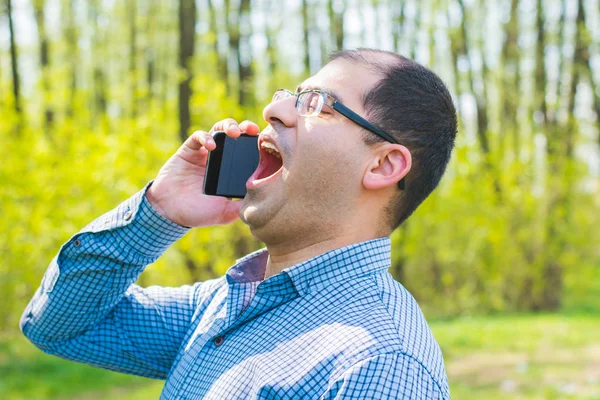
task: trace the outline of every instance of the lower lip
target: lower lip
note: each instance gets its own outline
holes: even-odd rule
[[[254,179],[257,174],[258,170],[247,180],[246,185],[246,190],[255,189],[264,185],[271,181],[275,180],[277,177],[281,175],[283,170],[283,165],[277,172],[265,178],[259,179]]]

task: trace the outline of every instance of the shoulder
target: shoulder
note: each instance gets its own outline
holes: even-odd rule
[[[387,341],[391,338],[398,343],[393,348],[407,360],[411,360],[422,368],[443,388],[448,387],[442,352],[419,306],[413,296],[387,272],[379,274],[370,275],[371,287],[376,299],[365,319],[365,323],[377,324],[378,328],[375,332],[385,333],[386,339],[382,335],[382,340]]]

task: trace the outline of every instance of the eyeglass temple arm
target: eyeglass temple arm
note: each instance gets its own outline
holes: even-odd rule
[[[378,135],[386,140],[396,144],[399,144],[395,139],[383,131],[372,124],[356,113],[337,101],[335,101],[332,106],[333,109],[339,112],[346,117],[359,125],[364,128]],[[405,178],[402,178],[398,183],[398,189],[404,190],[406,186]]]

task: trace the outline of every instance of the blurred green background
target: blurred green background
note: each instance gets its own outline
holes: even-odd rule
[[[332,50],[364,46],[394,50],[434,69],[450,87],[460,114],[459,133],[451,164],[439,188],[394,235],[391,272],[418,299],[443,350],[454,399],[600,399],[600,87],[600,0],[282,0],[0,0],[0,294],[0,399],[157,399],[164,382],[109,372],[51,357],[34,348],[19,334],[18,319],[59,247],[81,228],[143,187],[193,129],[209,130],[214,122],[227,117],[253,120],[265,127],[261,112],[276,87],[293,87],[321,67]],[[229,226],[193,230],[139,277],[139,284],[177,285],[221,276],[236,259],[262,246],[239,221]]]

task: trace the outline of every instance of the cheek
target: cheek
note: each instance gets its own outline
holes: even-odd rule
[[[298,142],[289,166],[291,182],[298,182],[300,186],[310,189],[328,187],[339,191],[341,186],[347,188],[354,186],[353,182],[357,179],[357,175],[362,173],[359,159],[360,151],[354,148],[360,145],[351,141],[355,132],[349,131],[326,120],[306,118],[301,132],[297,133],[303,139]]]
[[[306,183],[302,186],[336,188],[349,185],[357,171],[357,159],[353,157],[347,146],[332,146],[332,143],[324,143],[321,141],[312,141],[310,144],[303,147],[300,153],[296,153],[295,162],[291,170],[291,175],[298,174],[297,178]]]

